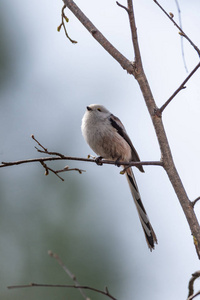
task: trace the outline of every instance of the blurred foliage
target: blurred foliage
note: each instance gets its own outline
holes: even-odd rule
[[[0,3],[0,38],[1,42],[0,49],[0,88],[2,88],[4,84],[6,84],[12,74],[12,70],[14,66],[14,60],[12,55],[13,51],[11,49],[15,48],[13,40],[12,43],[10,37],[8,30],[7,29],[7,22],[5,22],[4,15],[5,11],[2,3]]]
[[[80,284],[94,287],[102,289],[108,284],[113,275],[113,270],[119,267],[117,262],[113,257],[109,250],[109,234],[102,241],[102,236],[98,236],[98,231],[95,230],[95,225],[88,222],[88,213],[92,215],[92,211],[85,210],[88,204],[84,194],[85,189],[79,181],[80,176],[72,175],[71,172],[66,175],[67,180],[63,183],[59,182],[55,176],[47,176],[47,178],[40,176],[36,179],[37,175],[24,176],[17,177],[15,173],[11,171],[9,182],[2,177],[0,181],[5,183],[1,189],[0,220],[0,248],[3,260],[1,258],[1,273],[4,274],[1,282],[4,291],[7,285],[27,284],[31,282],[55,284],[73,284],[73,282],[53,258],[48,256],[47,251],[50,250],[57,253],[72,273],[75,274]],[[60,288],[28,288],[26,289],[18,289],[1,292],[3,299],[42,299],[46,298],[51,299],[63,299],[68,296],[72,299],[83,299],[78,290]],[[93,299],[103,299],[102,296],[86,291],[87,295],[93,296]],[[116,293],[118,289],[114,283],[110,292]]]

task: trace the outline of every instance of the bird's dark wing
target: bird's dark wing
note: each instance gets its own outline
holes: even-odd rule
[[[127,143],[128,143],[131,148],[132,152],[132,161],[134,161],[139,162],[140,160],[139,156],[130,139],[127,133],[126,132],[125,128],[122,123],[117,117],[112,114],[110,116],[110,122],[113,127],[117,130],[118,134],[122,136]],[[144,172],[142,165],[136,167],[142,172]]]

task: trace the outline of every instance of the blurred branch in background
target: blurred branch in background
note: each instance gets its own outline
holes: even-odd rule
[[[104,295],[113,300],[117,300],[116,298],[111,295],[107,287],[105,287],[105,291],[101,290],[91,287],[87,286],[83,286],[79,284],[77,280],[75,275],[70,272],[66,265],[65,265],[57,254],[52,252],[53,251],[48,251],[48,254],[52,257],[56,259],[56,260],[63,269],[68,276],[75,282],[75,285],[70,285],[50,284],[45,284],[31,283],[26,285],[22,285],[8,286],[8,289],[24,288],[35,287],[45,287],[56,288],[54,287],[63,288],[71,288],[78,289],[85,300],[90,300],[90,298],[85,294],[83,290],[90,290],[97,293]]]
[[[189,37],[183,30],[181,27],[181,23],[180,26],[176,23],[174,19],[173,20],[174,15],[171,13],[168,14],[165,9],[160,5],[158,1],[154,0],[153,0],[164,13],[171,21],[179,30],[180,31],[179,34],[187,40],[188,40],[188,41],[192,46],[198,54],[199,57],[200,55],[200,50],[193,42]]]

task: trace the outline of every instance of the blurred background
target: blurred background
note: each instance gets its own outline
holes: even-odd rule
[[[119,174],[120,169],[112,166],[100,166],[81,162],[64,161],[48,163],[54,169],[63,168],[66,164],[86,170],[81,176],[78,172],[63,173],[64,183],[53,174],[45,176],[43,167],[38,163],[7,167],[0,170],[0,291],[1,299],[82,299],[79,291],[67,289],[35,288],[8,290],[6,286],[32,283],[73,284],[56,261],[48,256],[47,251],[51,250],[57,253],[81,284],[101,289],[107,286],[111,294],[118,299],[185,299],[187,295],[187,284],[192,273],[200,268],[188,225],[180,205],[165,173],[160,167],[146,166],[144,174],[134,170],[143,201],[158,238],[158,244],[153,252],[149,251],[125,177]],[[30,138],[32,133],[50,151],[55,151],[71,156],[85,157],[92,152],[83,139],[80,128],[82,118],[87,104],[98,103],[104,105],[122,120],[142,160],[160,160],[160,151],[148,112],[136,81],[129,75],[105,52],[67,8],[66,13],[70,21],[67,25],[69,36],[79,42],[75,45],[65,38],[64,31],[56,32],[61,20],[62,1],[47,1],[3,0],[0,4],[0,67],[0,161],[11,161],[43,156],[35,150],[36,143]],[[145,70],[158,106],[164,103],[187,76],[182,57],[180,37],[177,30],[152,1],[141,0],[134,3],[140,45]],[[187,84],[187,88],[179,93],[164,113],[163,118],[175,162],[189,197],[193,200],[200,195],[199,173],[200,163],[199,119],[200,107],[199,70]],[[127,14],[112,0],[76,0],[77,4],[110,41],[130,60],[134,60]],[[200,47],[200,1],[179,0],[184,31]],[[188,43],[184,40],[184,50],[188,71],[192,70],[198,62],[198,55]],[[161,4],[178,19],[175,1],[162,0]],[[87,295],[93,299],[106,299],[102,296],[86,291]],[[199,202],[195,209],[198,217],[200,213]]]

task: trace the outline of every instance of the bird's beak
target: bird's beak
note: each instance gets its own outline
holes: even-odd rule
[[[86,107],[88,111],[89,111],[93,110],[88,106]]]

